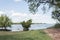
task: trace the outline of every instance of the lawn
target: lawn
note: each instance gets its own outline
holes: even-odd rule
[[[46,33],[41,30],[36,30],[34,31],[28,31],[16,32],[2,32],[4,31],[0,32],[0,40],[52,40]]]

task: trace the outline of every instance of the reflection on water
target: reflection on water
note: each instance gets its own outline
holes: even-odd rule
[[[55,24],[32,24],[30,28],[28,29],[32,30],[43,29],[45,29],[54,25]],[[21,24],[13,24],[11,27],[11,28],[8,27],[7,29],[11,29],[13,31],[23,31],[23,28]]]

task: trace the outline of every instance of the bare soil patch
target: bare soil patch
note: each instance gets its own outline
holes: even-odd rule
[[[47,29],[45,30],[44,31],[54,40],[60,40],[60,29]]]

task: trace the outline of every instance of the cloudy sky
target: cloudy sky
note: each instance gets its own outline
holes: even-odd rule
[[[0,15],[3,14],[4,14],[11,18],[13,22],[21,22],[25,20],[25,21],[29,19],[32,19],[33,21],[33,23],[55,23],[55,20],[51,18],[51,16],[52,8],[48,10],[48,6],[46,6],[47,8],[46,14],[43,14],[43,11],[41,10],[42,6],[40,6],[37,13],[33,15],[33,14],[29,12],[28,5],[24,0],[0,0]]]

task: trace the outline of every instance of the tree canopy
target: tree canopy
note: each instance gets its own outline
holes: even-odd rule
[[[48,4],[49,6],[49,8],[54,5],[56,5],[56,2],[55,4],[56,0],[24,0],[28,3],[29,7],[29,11],[32,13],[36,13],[38,9],[38,8],[42,3],[43,5]],[[59,1],[60,0],[58,0],[58,1]]]
[[[28,31],[30,26],[31,26],[32,22],[31,18],[30,20],[29,20],[25,22],[26,21],[21,22],[22,26],[23,26],[23,30],[26,31]]]
[[[57,19],[60,20],[60,17],[59,16],[60,16],[60,0],[25,0],[28,4],[29,5],[29,10],[30,12],[35,14],[37,11],[40,5],[43,4],[43,5],[48,4],[49,8],[51,8],[51,7],[55,7],[55,10],[52,12],[52,16],[54,19]],[[45,8],[47,8],[43,6],[43,8],[44,8],[43,11],[46,10]],[[58,18],[59,18],[59,19]]]
[[[6,29],[6,27],[11,27],[11,25],[12,21],[5,15],[1,15],[0,18],[0,27],[4,28],[3,27]]]

